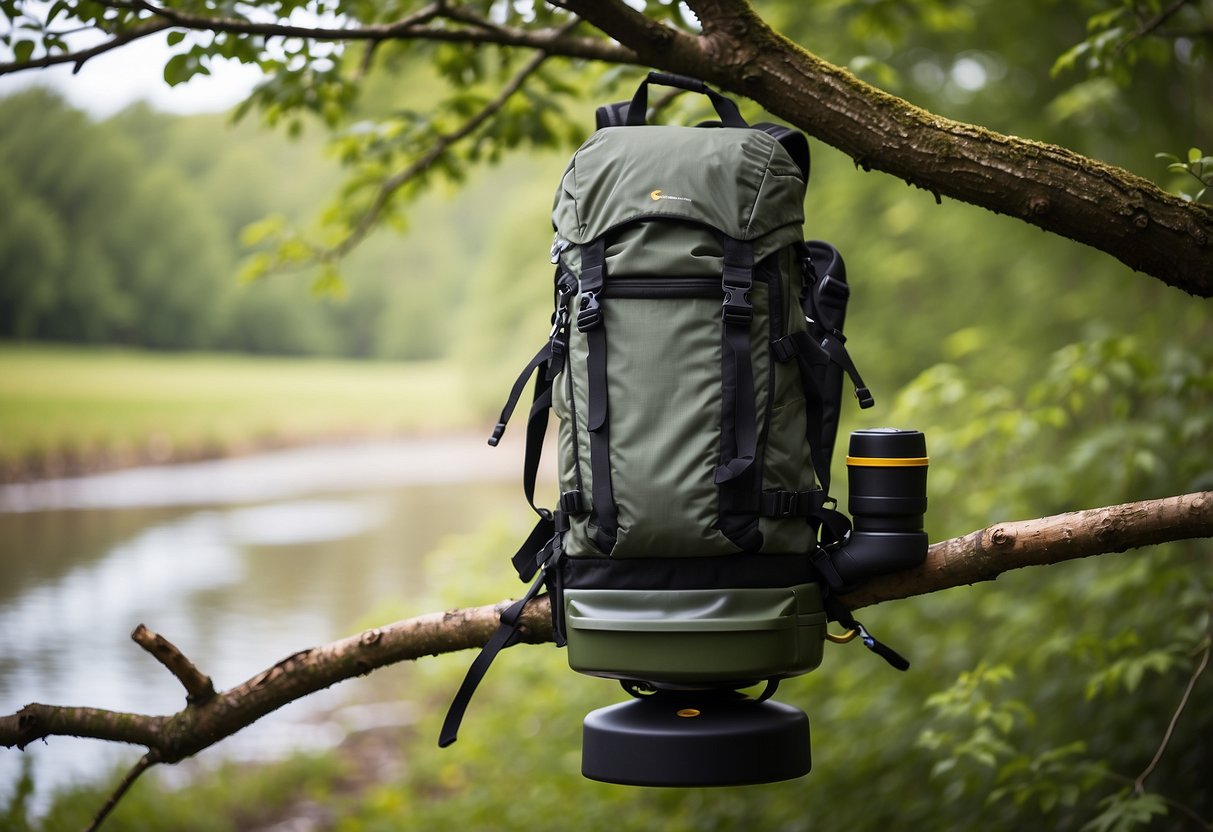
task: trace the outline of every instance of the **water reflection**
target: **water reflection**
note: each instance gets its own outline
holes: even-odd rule
[[[417,596],[422,588],[422,558],[446,534],[468,529],[468,505],[477,506],[476,516],[518,508],[517,454],[492,452],[477,438],[289,451],[215,463],[168,466],[0,490],[0,713],[12,713],[29,701],[85,705],[148,713],[172,713],[184,703],[180,685],[128,637],[140,622],[177,644],[222,689],[235,685],[296,650],[345,636],[366,625],[370,612]],[[243,755],[279,754],[286,745],[335,743],[341,735],[314,720],[315,713],[357,697],[374,704],[372,679],[317,694],[269,716],[219,747]],[[30,746],[40,796],[52,786],[101,773],[117,762],[133,764],[141,750],[97,742],[56,738]],[[11,793],[21,766],[21,752],[0,749],[0,801]]]

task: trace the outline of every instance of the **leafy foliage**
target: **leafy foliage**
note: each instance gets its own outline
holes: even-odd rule
[[[1168,162],[1168,170],[1173,173],[1187,175],[1199,182],[1200,188],[1195,194],[1189,194],[1181,191],[1181,195],[1190,201],[1199,202],[1204,198],[1213,182],[1213,157],[1204,155],[1199,148],[1194,147],[1189,149],[1185,160],[1181,161],[1178,157],[1171,154],[1162,153],[1155,156]]]

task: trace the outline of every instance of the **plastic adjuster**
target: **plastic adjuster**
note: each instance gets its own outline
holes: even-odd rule
[[[495,448],[499,443],[504,433],[506,426],[506,422],[497,422],[491,435],[488,441],[488,445]]]
[[[602,323],[602,310],[596,290],[583,294],[577,317],[577,327],[580,332],[586,332],[595,328]]]
[[[794,357],[798,351],[796,344],[792,336],[783,336],[771,342],[770,347],[771,354],[780,363],[785,363]]]
[[[583,496],[580,491],[572,490],[561,494],[559,502],[560,508],[565,514],[572,515],[578,515],[585,512]]]
[[[874,406],[874,398],[867,387],[859,387],[855,389],[855,396],[862,410]]]
[[[773,516],[777,518],[787,518],[795,515],[798,507],[798,493],[790,491],[778,491],[774,493],[775,501]]]
[[[723,305],[722,314],[722,320],[724,324],[738,326],[748,326],[752,320],[753,316],[752,308],[747,304],[743,305],[731,304],[727,302]]]
[[[551,340],[551,356],[549,360],[549,365],[562,366],[568,351],[568,346],[566,338],[561,333],[557,333]]]

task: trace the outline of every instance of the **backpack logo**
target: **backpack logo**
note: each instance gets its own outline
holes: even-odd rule
[[[690,198],[665,194],[661,189],[656,189],[650,192],[650,199],[654,201],[667,200],[672,200],[688,202],[693,202]]]

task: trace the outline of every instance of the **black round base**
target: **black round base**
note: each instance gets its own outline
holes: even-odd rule
[[[760,702],[733,691],[664,691],[594,711],[584,719],[582,773],[588,778],[604,782],[640,786],[690,787],[744,785],[774,782],[801,777],[811,770],[809,720],[803,711],[775,701]]]

